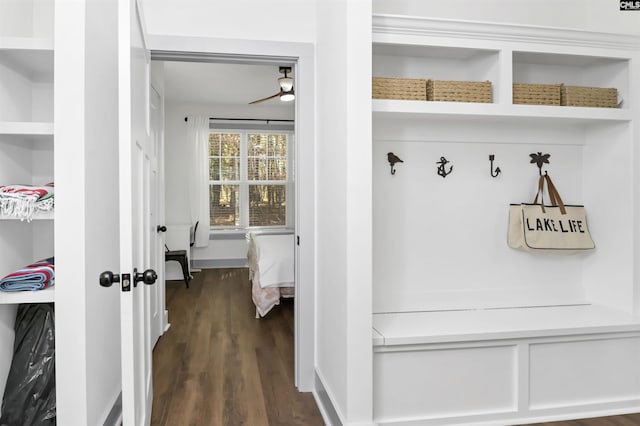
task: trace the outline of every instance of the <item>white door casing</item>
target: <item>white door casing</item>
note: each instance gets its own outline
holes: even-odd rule
[[[145,46],[136,3],[132,0],[118,0],[118,11],[119,152],[120,228],[120,266],[122,287],[127,279],[126,274],[130,274],[130,291],[121,291],[121,339],[123,424],[134,426],[149,426],[152,404],[151,314],[151,293],[147,285],[141,282],[135,285],[135,270],[140,273],[151,267],[152,237],[151,209],[152,201],[151,190],[153,153],[149,119],[150,55]]]

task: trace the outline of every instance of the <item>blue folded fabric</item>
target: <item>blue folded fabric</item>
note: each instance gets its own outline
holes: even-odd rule
[[[25,267],[6,276],[0,280],[0,291],[10,292],[25,291],[32,291],[44,289],[54,284],[55,267],[54,266],[54,258],[50,257],[26,266]]]

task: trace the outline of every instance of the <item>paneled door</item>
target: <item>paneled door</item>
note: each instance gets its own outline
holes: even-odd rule
[[[151,189],[154,181],[155,159],[154,139],[150,135],[150,55],[145,45],[138,6],[135,0],[118,0],[118,7],[119,146],[120,232],[121,255],[120,264],[123,285],[127,279],[125,272],[131,271],[129,291],[121,291],[121,331],[123,424],[129,426],[148,426],[150,422],[153,397],[152,370],[152,295],[149,287],[157,278],[153,268],[154,237],[156,224],[152,216],[155,195]]]

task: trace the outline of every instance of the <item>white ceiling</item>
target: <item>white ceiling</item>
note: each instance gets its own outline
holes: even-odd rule
[[[232,105],[246,105],[252,101],[270,96],[278,93],[279,87],[277,79],[282,76],[277,65],[259,65],[215,63],[166,61],[164,64],[165,98],[170,101],[177,102],[186,102],[209,103]],[[261,104],[281,107],[285,105],[293,107],[293,102],[285,103],[276,98],[265,102]]]

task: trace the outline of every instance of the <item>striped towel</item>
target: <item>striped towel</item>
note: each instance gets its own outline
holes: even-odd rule
[[[21,291],[31,291],[44,289],[54,284],[54,257],[44,259],[29,265],[4,277],[0,282],[0,291],[12,292]]]
[[[43,186],[17,185],[0,185],[0,213],[18,218],[21,220],[31,221],[34,213],[38,211],[49,211],[53,209],[54,205],[54,183],[49,183]]]

